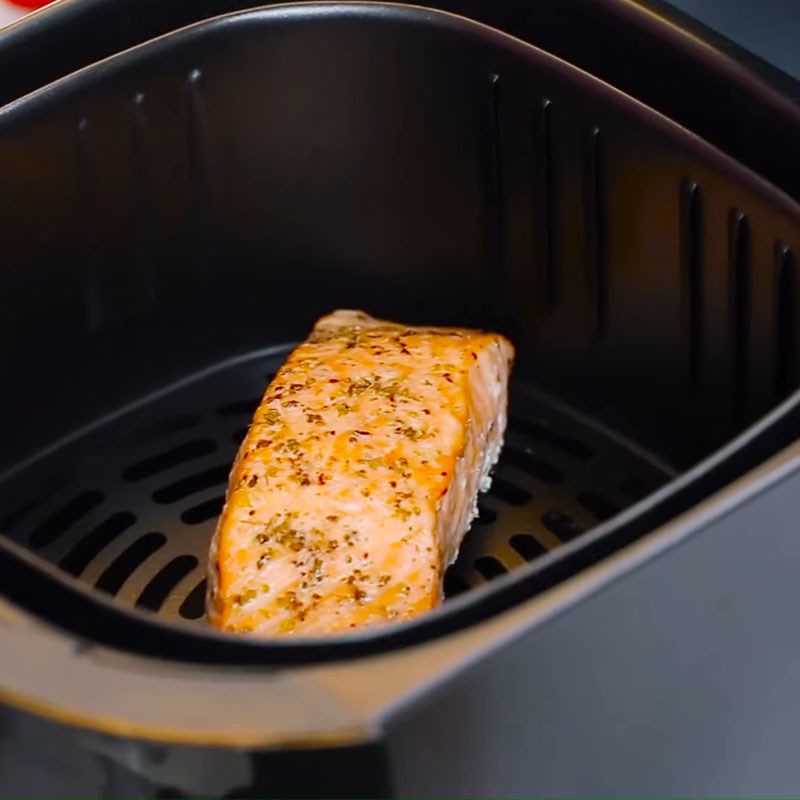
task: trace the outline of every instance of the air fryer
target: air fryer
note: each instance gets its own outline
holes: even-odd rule
[[[785,736],[798,721],[777,693],[752,688],[791,675],[792,590],[799,549],[791,529],[797,375],[799,207],[789,195],[665,116],[558,57],[484,24],[439,11],[391,4],[289,4],[215,17],[140,44],[48,82],[0,108],[0,219],[4,444],[0,480],[0,788],[35,793],[45,786],[82,796],[464,795],[744,792],[792,786],[798,774]],[[263,639],[215,633],[203,619],[205,559],[233,455],[266,382],[318,315],[339,306],[410,322],[466,325],[502,330],[517,346],[508,440],[491,489],[446,581],[443,607],[414,622],[340,637]]]

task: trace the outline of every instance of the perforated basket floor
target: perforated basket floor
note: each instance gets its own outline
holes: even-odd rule
[[[20,470],[0,484],[0,531],[98,590],[114,596],[121,603],[187,621],[202,621],[207,547],[222,505],[229,469],[250,418],[267,383],[291,347],[287,345],[228,361],[172,386],[76,436]],[[627,442],[517,381],[512,385],[510,425],[506,444],[490,490],[480,501],[480,515],[465,540],[458,560],[446,575],[445,590],[450,597],[513,569],[578,536],[661,485],[671,476],[668,469]]]

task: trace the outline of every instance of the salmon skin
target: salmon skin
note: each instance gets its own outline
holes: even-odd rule
[[[332,634],[408,619],[435,607],[442,600],[442,579],[477,511],[477,493],[490,487],[490,471],[499,456],[506,424],[507,384],[515,350],[503,336],[465,329],[414,327],[379,320],[359,311],[338,310],[318,321],[310,337],[292,352],[267,389],[239,451],[230,476],[226,502],[210,547],[207,613],[212,624],[225,631],[263,636]]]

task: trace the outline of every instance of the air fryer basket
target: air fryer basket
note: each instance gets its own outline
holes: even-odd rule
[[[476,20],[524,40],[562,58],[639,99],[698,134],[797,198],[800,194],[800,177],[791,160],[800,111],[792,98],[797,97],[797,82],[684,14],[665,0],[493,0],[430,0],[422,5]],[[269,4],[254,0],[174,0],[168,4],[157,0],[71,0],[52,4],[24,22],[0,31],[0,104],[11,101],[81,67],[185,25],[218,15]],[[770,146],[763,146],[763,138],[769,138]]]
[[[122,648],[180,659],[276,661],[342,657],[422,640],[470,624],[549,587],[674,516],[786,441],[797,423],[792,400],[756,426],[797,384],[797,206],[778,191],[657,114],[560,60],[490,29],[448,15],[398,6],[345,4],[279,7],[220,18],[180,31],[81,71],[0,110],[3,364],[15,387],[0,400],[6,425],[0,491],[7,542],[0,541],[1,586],[11,600],[78,634]],[[409,321],[483,326],[507,332],[518,348],[510,437],[495,486],[447,584],[452,599],[425,620],[339,641],[265,643],[213,634],[200,623],[203,558],[241,426],[290,343],[303,336],[316,316],[339,305]]]

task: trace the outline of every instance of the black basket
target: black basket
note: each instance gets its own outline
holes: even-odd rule
[[[77,634],[121,648],[182,660],[275,662],[349,657],[423,640],[476,622],[565,579],[690,507],[784,445],[798,428],[794,399],[778,405],[797,385],[797,205],[779,191],[655,112],[568,64],[494,30],[445,14],[393,5],[290,6],[219,17],[110,58],[7,105],[0,115],[3,363],[15,386],[0,402],[7,425],[0,496],[12,545],[0,544],[0,583],[8,599]],[[405,320],[483,326],[504,330],[519,348],[510,440],[495,489],[448,585],[455,599],[416,623],[338,640],[266,643],[214,634],[197,624],[204,554],[240,429],[288,343],[302,337],[316,316],[339,305]],[[121,600],[111,604],[72,577]]]

